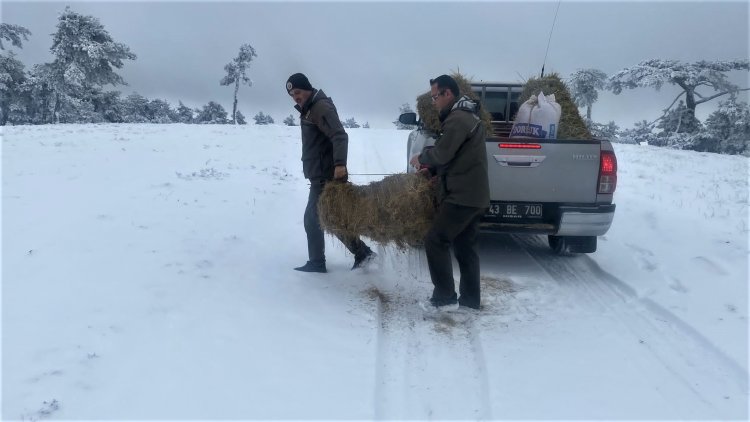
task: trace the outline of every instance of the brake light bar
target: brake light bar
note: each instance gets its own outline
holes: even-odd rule
[[[502,143],[498,145],[500,149],[541,149],[541,145],[539,144],[516,143]]]

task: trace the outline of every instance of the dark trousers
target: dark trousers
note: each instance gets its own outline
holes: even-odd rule
[[[480,219],[484,212],[484,208],[469,207],[443,202],[439,207],[436,217],[425,239],[425,249],[429,269],[434,288],[432,298],[438,301],[451,301],[456,298],[450,249],[452,245],[461,275],[459,289],[460,293],[459,304],[477,309],[480,304],[480,264],[477,249],[477,240]]]
[[[326,182],[318,180],[311,180],[310,190],[307,204],[304,215],[304,225],[307,237],[309,261],[318,263],[325,262],[325,244],[324,233],[320,226],[320,223],[317,204]],[[361,257],[366,254],[370,250],[368,246],[357,237],[341,236],[335,235],[355,257]]]

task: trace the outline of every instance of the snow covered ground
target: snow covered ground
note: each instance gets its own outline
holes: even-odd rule
[[[424,319],[415,302],[430,296],[431,286],[423,253],[378,246],[379,259],[371,269],[350,272],[353,257],[335,240],[327,236],[328,274],[303,274],[291,269],[307,260],[302,216],[309,188],[301,173],[298,126],[110,125],[4,127],[2,149],[2,418],[12,419],[748,419],[748,158],[615,144],[619,165],[616,218],[595,254],[564,258],[551,255],[542,236],[486,235],[481,238],[484,310],[467,322]],[[406,131],[353,128],[350,132],[349,171],[355,174],[404,172]],[[361,185],[381,177],[353,175],[350,180]]]

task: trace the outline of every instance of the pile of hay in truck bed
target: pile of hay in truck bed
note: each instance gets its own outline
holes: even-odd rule
[[[542,92],[546,95],[555,94],[555,100],[561,107],[561,116],[557,131],[557,139],[563,140],[568,139],[593,139],[593,138],[578,110],[578,108],[573,101],[569,91],[567,87],[557,74],[553,73],[547,76],[539,78],[531,78],[526,81],[522,92],[519,98],[519,106],[527,100],[533,95],[537,95]]]
[[[434,218],[435,210],[435,194],[433,184],[424,176],[417,174],[402,174],[388,176],[381,180],[362,186],[349,183],[335,182],[327,183],[319,199],[318,206],[321,227],[327,232],[339,235],[363,236],[382,244],[393,244],[402,249],[415,245],[421,244]]]

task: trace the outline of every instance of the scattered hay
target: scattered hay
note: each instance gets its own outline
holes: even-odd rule
[[[436,133],[440,131],[440,125],[438,112],[433,104],[430,91],[422,94],[417,97],[417,112],[426,129]],[[479,98],[471,89],[471,80],[456,72],[451,75],[459,86],[460,96],[465,95],[478,102]],[[485,125],[487,133],[492,133],[491,117],[488,111],[483,108],[480,111],[480,115]]]
[[[364,186],[337,182],[327,183],[320,197],[318,205],[321,227],[326,231],[337,235],[354,236],[363,236],[382,244],[392,243],[402,250],[422,242],[435,215],[435,190],[431,182],[422,175],[401,173],[389,176]]]
[[[541,78],[531,78],[527,80],[519,99],[519,105],[522,104],[533,95],[538,95],[540,91],[546,95],[555,94],[555,100],[561,107],[561,117],[557,132],[557,139],[563,140],[568,139],[593,139],[593,137],[588,129],[579,113],[578,108],[573,101],[569,91],[565,84],[555,72],[549,75]]]

